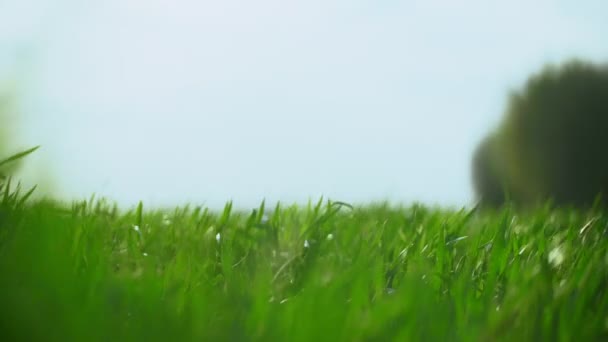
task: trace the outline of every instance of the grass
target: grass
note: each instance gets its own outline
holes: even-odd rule
[[[4,179],[0,184],[0,339],[10,341],[228,340],[298,341],[515,340],[537,341],[608,340],[608,214],[597,208],[585,211],[545,207],[532,212],[517,212],[508,207],[495,211],[445,210],[417,205],[401,208],[382,203],[353,207],[341,202],[321,201],[303,206],[260,207],[248,212],[237,212],[229,202],[220,213],[197,207],[184,207],[169,211],[147,210],[142,203],[129,212],[121,212],[110,202],[92,199],[67,206],[50,201],[28,202]]]

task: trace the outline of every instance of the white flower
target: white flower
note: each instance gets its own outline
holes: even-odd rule
[[[221,239],[221,233],[218,232],[215,237],[217,242],[219,243]]]
[[[304,248],[309,248],[310,246],[309,242],[307,241],[309,240],[305,240],[304,243]]]

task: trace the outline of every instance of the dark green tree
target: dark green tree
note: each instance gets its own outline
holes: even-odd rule
[[[501,170],[500,168],[499,155],[496,150],[496,142],[497,140],[495,135],[490,135],[482,141],[474,153],[473,162],[473,184],[479,201],[485,205],[497,206],[503,204],[506,200],[505,186],[503,178],[500,174]]]
[[[551,199],[558,205],[586,206],[592,204],[598,195],[606,198],[608,188],[608,67],[577,61],[572,61],[559,66],[549,66],[530,78],[523,89],[511,95],[505,117],[494,138],[493,152],[481,153],[495,156],[481,158],[494,166],[486,171],[481,167],[474,167],[476,192],[483,201],[484,194],[494,191],[495,184],[484,180],[496,176],[516,203],[531,205]],[[482,142],[480,152],[484,149]]]

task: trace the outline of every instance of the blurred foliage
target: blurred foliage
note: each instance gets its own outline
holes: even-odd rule
[[[0,218],[0,302],[0,339],[8,341],[251,341],[537,341],[606,340],[608,315],[607,216],[599,211],[551,210],[544,208],[521,217],[507,209],[490,214],[471,211],[444,211],[418,206],[395,208],[382,204],[351,208],[335,202],[320,202],[306,206],[278,206],[269,211],[264,204],[248,213],[235,211],[229,202],[222,212],[212,212],[205,208],[177,208],[172,211],[148,211],[143,204],[124,214],[104,200],[89,200],[66,207],[48,201],[21,205]]]
[[[0,158],[8,155],[13,147],[11,143],[14,141],[13,136],[15,128],[16,112],[15,95],[7,86],[2,86],[0,83]],[[18,163],[14,163],[5,166],[12,171],[18,167]]]
[[[21,96],[24,89],[20,83],[22,82],[22,77],[14,77],[16,78],[4,80],[0,82],[0,158],[14,154],[19,150],[24,148],[23,143],[21,127],[23,118],[20,106]],[[6,175],[19,176],[21,180],[30,187],[37,185],[37,190],[34,197],[42,197],[53,196],[57,191],[53,168],[48,166],[53,164],[43,157],[42,161],[38,155],[36,160],[30,160],[27,168],[24,166],[25,160],[19,158],[2,166],[0,172]]]
[[[608,66],[601,66],[579,61],[571,61],[559,66],[549,66],[528,80],[524,89],[511,95],[504,120],[496,132],[482,143],[476,152],[473,163],[473,176],[477,195],[485,204],[497,204],[508,198],[523,206],[531,206],[551,200],[557,205],[591,206],[599,196],[604,197],[608,194],[608,113]],[[502,186],[502,195],[498,191]]]
[[[490,135],[482,141],[474,153],[473,162],[473,178],[474,186],[477,191],[477,195],[484,205],[498,206],[506,201],[506,186],[504,179],[500,173],[502,169],[500,163],[499,155],[496,152],[496,135]]]
[[[37,186],[33,187],[24,194],[22,192],[21,183],[17,183],[17,185],[13,186],[10,174],[11,165],[19,162],[28,155],[36,151],[40,147],[36,147],[20,152],[5,159],[0,159],[0,213],[9,209],[17,209],[21,207],[33,193]]]

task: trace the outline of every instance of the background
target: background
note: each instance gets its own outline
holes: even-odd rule
[[[257,206],[262,199],[269,201],[302,202],[322,196],[358,204],[379,200],[408,203],[416,201],[432,205],[463,206],[473,203],[469,161],[478,142],[500,121],[509,92],[522,86],[528,76],[548,63],[558,63],[574,57],[597,62],[607,61],[608,1],[511,1],[281,0],[166,1],[156,0],[0,0],[0,90],[15,98],[7,116],[11,118],[9,151],[40,144],[42,149],[29,158],[20,175],[28,182],[42,184],[42,191],[65,200],[87,198],[93,193],[118,201],[121,206],[133,206],[139,199],[155,207],[191,203],[219,207],[232,198],[238,207]]]

